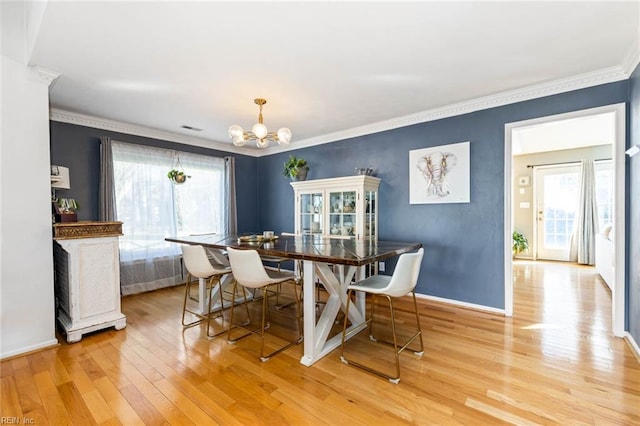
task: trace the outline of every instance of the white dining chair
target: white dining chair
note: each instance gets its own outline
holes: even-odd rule
[[[212,335],[210,331],[212,315],[211,311],[213,295],[217,285],[221,305],[220,314],[224,316],[223,292],[221,284],[222,277],[231,273],[231,268],[228,266],[212,262],[209,258],[203,246],[199,245],[185,245],[181,246],[184,265],[187,271],[187,278],[185,286],[185,292],[183,304],[182,321],[183,327],[187,328],[201,323],[207,319],[207,337],[215,337],[228,330],[221,331]],[[191,310],[187,306],[187,302],[190,297],[192,284],[198,281],[192,281],[192,277],[205,280],[206,284],[205,290],[205,294],[207,298],[206,304],[206,312],[199,312]],[[186,316],[187,312],[199,318],[190,322],[186,322]]]
[[[261,337],[260,360],[264,362],[274,355],[302,341],[302,316],[299,297],[297,289],[298,285],[295,273],[287,271],[266,270],[256,250],[244,250],[228,247],[227,249],[232,272],[235,278],[233,293],[235,299],[238,285],[242,286],[244,292],[248,289],[262,289],[262,310],[261,327],[257,330],[252,330],[236,338],[231,339],[231,329],[229,330],[228,341],[233,343],[253,333],[260,333]],[[296,338],[283,346],[265,355],[264,350],[265,344],[264,340],[265,330],[271,325],[266,321],[269,314],[269,288],[285,282],[291,282],[294,286],[294,290],[296,302],[296,310],[294,316],[296,320],[298,332]],[[230,320],[233,324],[234,309],[232,304]],[[284,315],[284,312],[279,312]]]
[[[420,344],[419,351],[414,351],[415,355],[422,356],[424,348],[415,293],[415,288],[420,270],[424,249],[420,248],[417,252],[401,254],[392,276],[382,275],[374,275],[348,286],[348,294],[342,335],[341,354],[340,358],[342,362],[353,365],[364,370],[386,378],[396,385],[400,380],[400,367],[399,354],[411,344],[418,337]],[[368,327],[370,340],[374,342],[378,341],[373,335],[373,316],[376,296],[385,296],[389,301],[391,329],[393,338],[393,342],[379,341],[394,346],[396,376],[391,376],[383,372],[346,358],[344,351],[347,338],[357,333],[358,329],[346,333],[351,296],[354,291],[372,294],[370,318],[366,320]],[[412,294],[417,330],[400,348],[399,346],[396,331],[396,322],[392,299],[406,296]]]

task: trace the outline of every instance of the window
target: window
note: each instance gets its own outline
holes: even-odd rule
[[[112,146],[117,218],[123,222],[123,230],[124,236],[120,238],[121,262],[156,259],[162,257],[179,255],[180,249],[178,245],[164,241],[165,237],[173,235],[186,235],[196,233],[219,233],[223,231],[224,203],[224,159],[125,143],[113,142]],[[168,171],[175,167],[178,154],[180,163],[186,174],[191,176],[183,185],[174,185],[167,177]]]

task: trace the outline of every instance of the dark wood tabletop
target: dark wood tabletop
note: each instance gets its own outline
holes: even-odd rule
[[[253,249],[264,255],[282,257],[319,262],[359,266],[397,256],[403,253],[413,251],[422,247],[422,243],[414,242],[404,242],[381,240],[375,241],[348,239],[334,239],[317,235],[289,236],[279,236],[273,240],[263,241],[257,233],[251,238],[251,234],[242,236],[217,234],[170,237],[164,240],[184,244],[196,244],[211,248],[223,249],[227,247]],[[242,241],[242,239],[253,239],[257,241]]]

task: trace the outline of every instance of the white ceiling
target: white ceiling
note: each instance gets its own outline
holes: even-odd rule
[[[53,108],[228,144],[227,128],[236,123],[247,129],[256,122],[258,110],[252,99],[260,96],[269,100],[262,113],[270,131],[286,125],[293,131],[292,147],[305,141],[338,139],[345,131],[498,94],[592,73],[610,72],[619,77],[638,38],[639,2],[334,2],[68,2],[50,1],[45,11],[29,63],[61,74],[50,92]],[[196,133],[181,128],[182,124],[204,129]]]

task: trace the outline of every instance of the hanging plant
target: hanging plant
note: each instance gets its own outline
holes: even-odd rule
[[[168,172],[167,177],[175,184],[181,184],[186,182],[187,178],[190,178],[191,176],[186,174],[181,166],[178,153],[176,153],[176,162],[173,169]]]
[[[175,184],[181,184],[185,182],[186,182],[187,178],[192,177],[187,175],[182,171],[175,169],[170,170],[167,175],[170,180]]]

